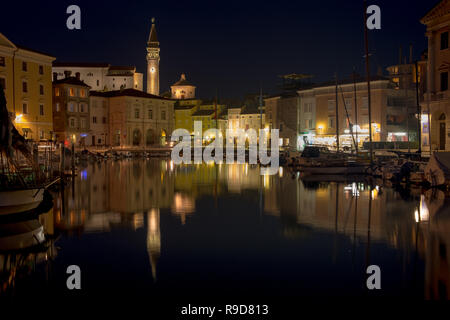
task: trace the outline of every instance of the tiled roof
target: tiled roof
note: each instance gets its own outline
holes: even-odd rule
[[[91,87],[84,82],[85,81],[80,80],[75,77],[67,77],[69,78],[64,78],[54,81],[53,80],[53,84],[69,84],[73,85],[82,86],[89,88]]]
[[[90,95],[94,96],[111,97],[129,96],[134,97],[150,98],[154,99],[167,100],[171,101],[171,99],[166,98],[159,96],[146,93],[146,92],[134,89],[128,88],[128,89],[109,91],[101,92],[103,91],[92,91],[91,90]]]

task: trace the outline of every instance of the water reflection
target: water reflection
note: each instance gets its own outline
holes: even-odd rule
[[[311,286],[321,289],[347,290],[347,294],[361,294],[366,265],[378,263],[387,275],[382,278],[389,282],[385,287],[391,295],[411,295],[433,299],[449,297],[450,203],[442,191],[421,192],[420,188],[400,191],[360,182],[304,182],[284,168],[276,176],[260,175],[258,166],[233,164],[174,165],[170,160],[126,160],[87,164],[81,168],[75,180],[55,196],[54,207],[45,219],[40,217],[46,233],[58,233],[63,235],[65,243],[78,243],[80,236],[92,234],[109,234],[129,251],[137,252],[136,246],[145,243],[148,266],[148,275],[136,273],[135,277],[150,278],[152,283],[174,286],[167,278],[179,279],[179,286],[190,277],[197,279],[197,285],[214,286],[189,268],[189,254],[206,263],[209,272],[215,273],[218,279],[231,271],[212,265],[208,253],[226,256],[234,251],[243,278],[234,286],[252,287],[254,274],[253,269],[262,267],[246,260],[250,256],[255,262],[262,258],[261,247],[268,251],[264,256],[269,265],[277,264],[277,271],[270,269],[258,271],[292,296],[307,283],[307,292],[312,292]],[[315,267],[349,281],[346,285],[334,278],[335,283],[316,274],[307,276]],[[138,237],[144,232],[145,240],[129,240],[133,232]],[[242,246],[248,249],[245,256],[236,256]],[[123,278],[133,272],[123,266]],[[184,277],[174,274],[175,264]],[[227,287],[228,280],[216,286]],[[127,230],[123,235],[114,230]],[[261,282],[254,288],[261,291]],[[213,242],[217,246],[210,252]]]

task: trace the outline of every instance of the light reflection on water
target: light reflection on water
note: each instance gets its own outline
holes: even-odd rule
[[[259,167],[252,165],[177,165],[165,160],[125,160],[94,163],[81,168],[75,181],[55,197],[53,210],[38,217],[48,236],[59,235],[54,244],[60,249],[52,251],[52,268],[46,267],[44,272],[28,272],[35,281],[23,280],[16,282],[17,290],[27,290],[31,283],[43,285],[38,277],[45,277],[44,285],[56,291],[64,290],[65,268],[71,264],[77,264],[88,273],[85,289],[94,292],[115,288],[133,288],[155,294],[192,292],[193,287],[222,293],[235,292],[264,295],[367,295],[365,268],[373,263],[381,267],[383,295],[393,296],[413,296],[429,298],[448,298],[450,285],[449,273],[450,221],[448,202],[441,191],[399,190],[377,186],[371,190],[365,183],[303,182],[285,168],[273,176],[260,176]],[[5,260],[6,254],[0,255],[0,266]],[[115,280],[114,285],[108,281],[112,276]]]

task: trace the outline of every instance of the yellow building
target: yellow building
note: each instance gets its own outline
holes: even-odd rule
[[[200,104],[201,104],[201,100],[195,99],[186,99],[184,100],[177,100],[174,108],[175,116],[175,129],[181,129],[179,128],[185,129],[192,133],[193,127],[192,114],[197,111]]]
[[[52,62],[55,58],[46,54],[18,46],[13,43],[0,33],[0,84],[5,90],[5,94],[7,102],[7,108],[10,113],[10,116],[14,118],[14,123],[19,132],[27,139],[31,139],[36,141],[52,139],[53,132],[52,113],[52,77],[51,72]]]

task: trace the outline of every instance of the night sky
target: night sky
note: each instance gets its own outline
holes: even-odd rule
[[[160,76],[161,92],[169,90],[169,86],[179,79],[180,73],[186,73],[188,79],[196,85],[198,96],[204,98],[212,97],[218,87],[220,97],[241,97],[247,93],[257,92],[261,83],[265,93],[275,93],[280,82],[278,75],[293,73],[307,73],[315,75],[314,82],[330,80],[336,71],[343,77],[351,73],[354,66],[359,73],[364,73],[363,0],[281,1],[162,1],[85,1],[71,0],[67,1],[2,1],[0,16],[0,32],[15,43],[51,54],[59,61],[72,62],[106,62],[115,65],[136,65],[138,72],[144,73],[144,89],[146,66],[146,46],[152,17],[156,18],[157,31],[161,49]],[[414,60],[426,49],[425,27],[418,21],[439,1],[435,0],[369,0],[368,4],[378,4],[382,13],[382,29],[369,33],[373,71],[398,62],[398,48],[402,44],[404,54],[409,56],[409,43],[414,45]],[[66,25],[66,8],[73,3],[80,6],[82,15],[81,30],[67,30]]]

